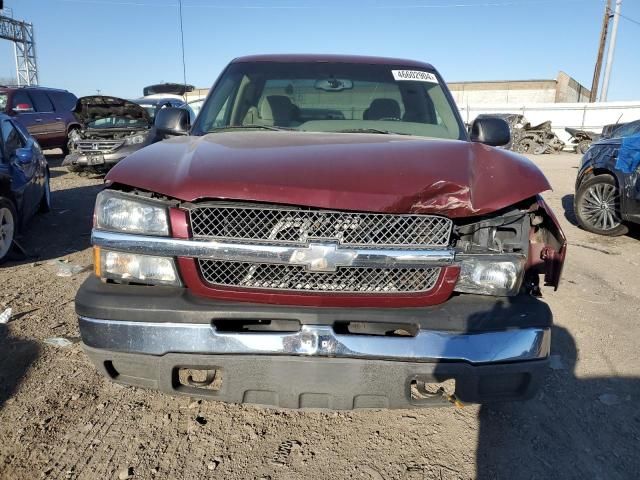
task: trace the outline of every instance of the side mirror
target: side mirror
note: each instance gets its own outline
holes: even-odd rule
[[[167,107],[159,110],[156,114],[154,124],[158,134],[178,136],[187,134],[190,126],[189,112],[183,108]]]
[[[508,144],[510,141],[510,131],[508,123],[504,120],[500,118],[485,117],[485,118],[475,119],[472,125],[470,137],[472,142],[477,142],[492,146],[500,146]]]
[[[20,103],[15,106],[12,110],[16,113],[27,113],[34,112],[34,111],[33,107],[28,104],[24,103]]]
[[[32,148],[28,147],[23,147],[25,148],[20,148],[16,149],[15,153],[17,160],[19,164],[30,164],[33,160],[33,152]]]

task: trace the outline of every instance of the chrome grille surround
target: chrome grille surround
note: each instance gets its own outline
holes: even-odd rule
[[[440,267],[424,268],[386,268],[364,267],[338,267],[335,272],[320,272],[308,271],[305,267],[296,265],[221,261],[204,259],[199,259],[198,263],[202,276],[208,284],[218,286],[276,290],[318,292],[365,293],[396,293],[425,292],[431,290],[437,282],[440,271]]]
[[[80,140],[75,142],[75,149],[84,153],[107,153],[115,150],[119,148],[124,144],[124,140],[112,140],[105,139],[101,140]]]
[[[440,247],[448,247],[453,224],[449,218],[431,215],[401,214],[378,214],[284,207],[269,205],[237,204],[216,203],[197,205],[189,209],[191,229],[195,238],[221,238],[229,241],[264,242],[272,244],[306,244],[311,240],[336,241],[342,246],[411,248]]]

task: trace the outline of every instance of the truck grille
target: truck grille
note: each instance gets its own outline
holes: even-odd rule
[[[195,238],[212,238],[226,242],[259,245],[292,246],[305,248],[316,241],[337,244],[337,250],[360,249],[444,249],[450,245],[452,222],[447,218],[429,215],[374,214],[248,204],[211,203],[193,206],[189,212],[191,229]],[[282,260],[269,263],[257,259],[253,262],[242,259],[211,259],[199,258],[198,265],[204,282],[212,286],[309,292],[330,292],[391,294],[409,292],[426,292],[434,288],[442,268],[430,266],[411,268],[392,265],[384,266],[376,265],[338,266],[334,269],[325,271],[298,264],[290,264]]]
[[[310,239],[336,241],[344,246],[409,248],[416,247],[445,247],[449,245],[452,223],[448,218],[430,215],[371,214],[307,209],[281,208],[275,206],[231,205],[203,205],[190,209],[190,221],[194,237],[207,238],[217,238],[234,241],[266,242],[280,244],[306,244]]]
[[[212,285],[248,288],[319,292],[372,293],[426,292],[434,288],[441,268],[410,268],[406,269],[394,268],[339,267],[336,272],[310,272],[300,266],[277,264],[259,264],[244,262],[232,262],[200,259],[199,264],[202,275],[206,282]]]
[[[76,150],[86,153],[106,153],[115,150],[123,145],[124,141],[122,140],[81,140],[75,142]]]

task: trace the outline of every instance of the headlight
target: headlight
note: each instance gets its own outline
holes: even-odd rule
[[[94,217],[94,226],[99,229],[113,231],[168,236],[169,228],[167,209],[163,204],[131,195],[111,190],[105,190],[97,195]]]
[[[125,145],[132,145],[139,144],[143,143],[145,139],[145,135],[133,135],[135,136],[126,137],[125,140]]]
[[[94,254],[95,274],[104,279],[110,279],[122,283],[136,283],[154,285],[162,285],[181,286],[173,258],[134,254],[106,250],[95,247]]]
[[[524,271],[525,260],[524,256],[506,255],[476,255],[462,256],[460,275],[454,291],[469,293],[500,296],[512,296],[517,294],[520,288]]]

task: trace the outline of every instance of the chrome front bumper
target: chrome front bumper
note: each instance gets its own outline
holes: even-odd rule
[[[116,352],[155,355],[174,353],[217,355],[277,355],[346,358],[414,362],[466,362],[472,364],[484,364],[516,362],[545,359],[550,353],[550,328],[530,328],[472,333],[420,330],[416,337],[336,334],[331,326],[311,325],[302,325],[300,331],[292,333],[235,333],[219,332],[211,324],[199,323],[135,322],[98,319],[79,317],[79,325],[83,341],[89,347]]]

